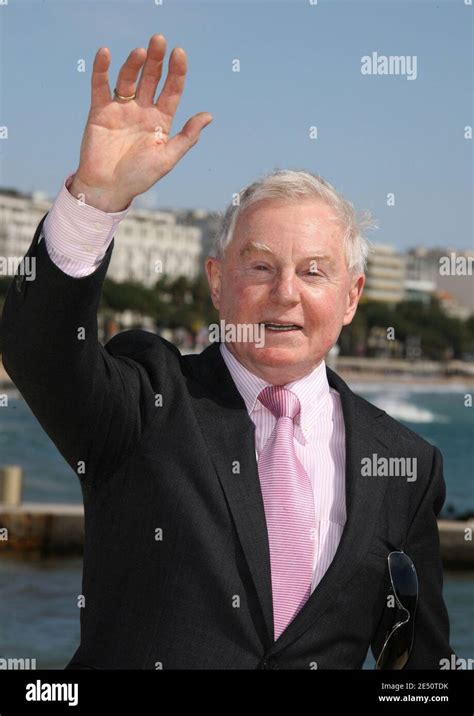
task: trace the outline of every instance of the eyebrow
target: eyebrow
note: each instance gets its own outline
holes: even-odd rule
[[[274,251],[269,247],[265,244],[257,241],[249,241],[241,248],[239,252],[239,256],[241,257],[248,253],[258,252],[262,252],[272,254],[270,255],[275,255]],[[318,254],[307,256],[302,258],[302,260],[325,260],[332,264],[333,262],[329,254]]]
[[[239,256],[243,256],[247,253],[255,252],[257,251],[269,253],[274,255],[273,250],[264,243],[253,241],[248,242],[240,249]]]

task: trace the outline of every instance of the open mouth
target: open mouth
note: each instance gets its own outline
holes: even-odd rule
[[[276,323],[265,322],[264,324],[266,330],[277,332],[286,332],[298,330],[302,330],[302,326],[296,324],[292,324]]]

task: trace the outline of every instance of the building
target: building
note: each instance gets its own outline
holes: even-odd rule
[[[418,247],[407,252],[407,280],[432,282],[434,286],[434,292],[440,300],[446,311],[451,315],[464,319],[474,313],[474,283],[472,273],[472,268],[474,261],[474,251],[445,248],[441,249]]]
[[[117,282],[136,281],[150,288],[163,274],[172,279],[183,275],[192,280],[199,274],[202,246],[202,231],[199,227],[178,223],[176,213],[136,208],[132,208],[116,232],[114,248],[107,276]],[[51,202],[41,193],[25,194],[12,190],[2,190],[0,194],[0,256],[21,258],[27,251],[38,223],[51,206]]]
[[[212,212],[202,209],[196,209],[192,210],[177,210],[176,214],[180,223],[192,226],[196,226],[202,230],[202,244],[200,260],[200,270],[204,275],[205,259],[210,255],[218,231],[220,220],[220,214],[216,212]]]
[[[436,291],[436,286],[434,281],[429,280],[404,278],[404,300],[409,301],[417,301],[426,305],[430,303],[431,298]]]
[[[366,299],[386,302],[391,303],[397,303],[405,299],[405,289],[404,285],[405,277],[405,257],[397,253],[393,247],[379,244],[372,244],[372,249],[369,255],[367,264],[366,281],[364,291],[364,295]]]
[[[0,195],[0,256],[5,257],[17,257],[21,259],[29,248],[38,224],[51,205],[43,193],[36,192],[31,195],[26,195],[14,190],[1,190]]]
[[[163,274],[172,279],[182,276],[192,280],[199,274],[202,242],[202,232],[199,227],[183,225],[177,222],[177,218],[174,213],[153,210],[132,208],[117,230],[114,249],[107,276],[118,282],[136,281],[150,288]]]

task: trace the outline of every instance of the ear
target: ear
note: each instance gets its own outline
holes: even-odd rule
[[[357,309],[358,303],[362,293],[365,283],[365,276],[363,273],[351,278],[351,283],[347,298],[347,303],[343,321],[343,325],[347,325],[351,323]]]
[[[220,299],[221,281],[222,271],[221,260],[214,257],[209,257],[206,259],[205,266],[206,274],[210,290],[211,299],[216,310],[219,310],[220,306]]]

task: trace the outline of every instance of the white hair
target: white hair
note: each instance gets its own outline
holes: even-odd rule
[[[370,243],[363,233],[367,229],[376,226],[369,211],[358,216],[352,203],[347,200],[327,181],[321,176],[302,170],[290,170],[276,169],[240,190],[236,202],[232,201],[220,216],[219,226],[211,255],[220,259],[224,258],[226,249],[232,240],[238,216],[255,203],[264,199],[293,200],[304,198],[322,201],[334,211],[335,219],[342,225],[345,257],[348,269],[353,274],[365,273]]]

